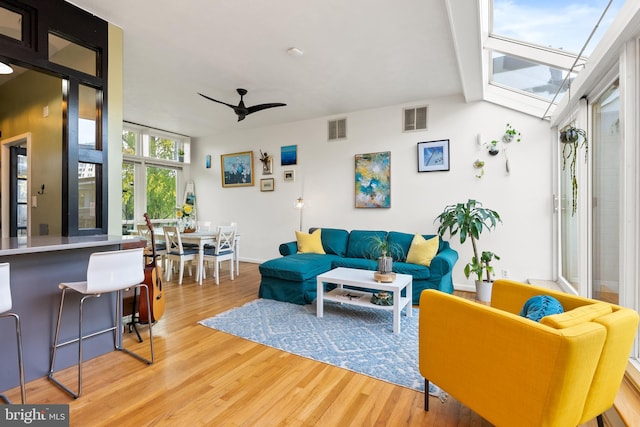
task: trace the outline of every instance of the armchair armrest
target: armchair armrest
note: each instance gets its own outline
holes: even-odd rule
[[[279,246],[279,250],[280,254],[284,256],[296,254],[298,250],[296,241],[292,241],[292,242],[283,243]]]
[[[589,322],[561,330],[557,330],[510,313],[434,290],[426,290],[421,293],[419,320],[419,366],[421,374],[493,424],[526,426],[577,425],[604,343],[606,332],[604,326]]]

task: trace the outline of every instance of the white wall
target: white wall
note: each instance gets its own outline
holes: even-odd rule
[[[194,139],[192,148],[191,178],[195,181],[198,200],[198,217],[219,224],[237,220],[242,238],[241,260],[259,262],[278,256],[278,244],[295,239],[294,230],[298,228],[299,218],[293,203],[301,194],[305,198],[303,226],[305,230],[312,226],[352,229],[375,229],[436,234],[437,224],[433,221],[446,205],[474,198],[500,213],[505,223],[491,233],[481,236],[479,250],[490,250],[503,257],[495,266],[499,276],[504,268],[514,280],[552,279],[551,142],[548,122],[485,102],[465,104],[461,97],[448,97],[351,113],[338,117],[347,117],[348,140],[327,143],[327,121],[334,116],[257,129],[247,129],[213,137]],[[354,204],[354,154],[391,151],[391,209],[355,209]],[[220,173],[220,154],[254,151],[256,185],[252,187],[222,188]],[[446,172],[417,173],[417,142],[450,139],[451,170]],[[510,144],[508,150],[511,173],[506,175],[504,153],[492,157],[476,143],[480,133],[483,141],[501,138],[507,122],[522,132],[522,142]],[[402,133],[402,107],[429,104],[429,131]],[[258,150],[274,155],[275,192],[259,192],[259,180],[263,177]],[[461,257],[454,272],[454,284],[465,286],[474,282],[465,278],[462,269],[472,256],[470,243],[462,247],[456,240],[448,238]],[[298,145],[298,166],[280,166],[280,146]],[[486,162],[484,178],[477,180],[472,164],[478,157]],[[296,182],[283,182],[283,170],[295,169]],[[212,168],[205,169],[206,154],[212,155]]]

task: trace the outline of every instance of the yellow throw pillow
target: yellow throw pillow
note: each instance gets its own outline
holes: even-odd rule
[[[610,305],[602,302],[597,302],[597,303],[580,306],[564,313],[546,316],[541,319],[539,323],[558,329],[562,329],[571,327],[582,323],[589,322],[597,318],[612,312],[612,309]]]
[[[439,237],[435,236],[427,241],[421,234],[416,234],[413,238],[409,251],[406,262],[425,266],[429,267],[433,258],[436,256],[439,246]]]
[[[321,229],[317,229],[317,230],[310,234],[297,231],[295,232],[297,241],[298,253],[306,253],[325,254],[322,244],[321,237]]]

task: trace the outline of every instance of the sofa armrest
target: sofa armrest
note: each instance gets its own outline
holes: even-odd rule
[[[431,261],[430,269],[432,276],[443,276],[451,272],[455,264],[458,259],[458,253],[453,249],[449,248],[445,248],[436,255]]]
[[[279,250],[280,254],[284,256],[296,254],[298,250],[296,241],[292,241],[292,242],[283,243],[279,246]]]
[[[495,425],[541,426],[546,425],[577,425],[604,343],[606,331],[602,325],[588,322],[567,329],[557,330],[513,314],[434,290],[426,290],[421,293],[419,320],[419,369],[423,376]]]

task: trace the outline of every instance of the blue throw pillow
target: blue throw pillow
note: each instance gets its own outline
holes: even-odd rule
[[[519,315],[534,321],[539,322],[544,317],[550,315],[563,313],[564,311],[563,307],[559,301],[555,298],[547,295],[540,295],[529,298],[524,305]]]

